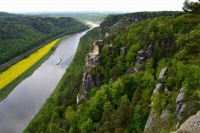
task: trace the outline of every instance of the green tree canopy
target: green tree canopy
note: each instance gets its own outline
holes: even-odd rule
[[[182,8],[184,12],[194,13],[195,14],[200,14],[200,4],[200,0],[199,1],[199,2],[190,2],[190,0],[186,0],[184,3],[184,4],[183,8]]]

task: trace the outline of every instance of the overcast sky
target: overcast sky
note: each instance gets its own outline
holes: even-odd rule
[[[56,12],[63,11],[123,11],[127,12],[142,11],[149,11],[174,10],[172,11],[178,10],[182,10],[182,8],[184,0],[0,0],[0,11],[11,12],[33,12],[48,11],[58,11]]]

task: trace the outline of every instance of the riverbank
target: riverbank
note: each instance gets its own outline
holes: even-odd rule
[[[59,46],[55,50],[55,51],[40,67],[35,70],[33,74],[25,79],[19,84],[15,88],[5,99],[0,102],[0,131],[3,132],[22,133],[24,129],[37,113],[41,108],[47,99],[52,93],[55,89],[65,72],[68,67],[73,59],[77,49],[78,43],[80,39],[86,32],[83,32],[72,35],[60,42]],[[62,62],[58,65],[56,63],[62,58]]]
[[[67,125],[65,120],[64,122],[64,119],[65,115],[65,111],[69,105],[76,103],[76,95],[78,91],[80,86],[79,86],[82,82],[82,76],[84,64],[84,60],[86,55],[90,50],[91,45],[89,44],[92,44],[93,40],[97,39],[97,37],[99,33],[99,31],[94,28],[94,29],[90,31],[85,35],[81,38],[74,58],[70,65],[67,69],[65,73],[54,91],[40,110],[27,127],[24,132],[26,133],[35,132],[65,132],[67,128],[67,127],[64,126]],[[39,126],[42,122],[43,126]],[[51,126],[53,126],[56,128],[51,128]],[[52,117],[56,117],[55,119]],[[56,122],[54,121],[56,118]]]
[[[7,62],[1,65],[0,66],[0,73],[6,70],[10,67],[14,65],[21,60],[23,60],[23,59],[28,57],[29,56],[33,53],[35,52],[46,45],[47,44],[58,38],[60,38],[67,35],[72,35],[76,33],[81,32],[85,30],[87,30],[87,29],[83,27],[82,29],[78,29],[73,31],[67,31],[60,34],[52,37],[43,42],[38,46],[32,49],[31,49],[23,54],[18,56]]]
[[[18,84],[31,75],[32,75],[33,72],[45,61],[49,58],[51,54],[53,54],[54,50],[53,52],[52,47],[56,49],[59,44],[63,39],[62,37],[61,39],[54,40],[56,41],[54,45],[51,47],[50,48],[47,53],[46,53],[32,65],[23,72],[18,76],[7,84],[5,85],[0,85],[3,87],[1,88],[0,89],[0,101],[6,98],[9,94]],[[28,56],[27,58],[22,60],[6,70],[5,72],[8,71],[17,65],[21,62],[29,58]],[[13,72],[9,73],[9,74],[13,74],[11,73]],[[44,45],[43,49],[45,47]],[[41,47],[40,51],[42,49]],[[3,71],[2,75],[4,73]],[[34,52],[33,54],[35,54]],[[0,83],[2,84],[2,82]],[[37,51],[36,52],[37,54]]]

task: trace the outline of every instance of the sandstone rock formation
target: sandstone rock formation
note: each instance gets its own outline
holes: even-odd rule
[[[154,48],[152,44],[150,44],[147,49],[146,51],[142,50],[138,51],[137,55],[136,56],[136,60],[135,64],[140,64],[138,65],[143,64],[144,64],[147,59],[151,58],[153,54]]]
[[[182,119],[181,116],[184,112],[185,105],[184,102],[184,92],[185,88],[183,86],[180,90],[180,92],[177,97],[176,102],[176,107],[177,121],[177,129],[179,127],[179,123],[181,120]]]
[[[85,64],[83,76],[83,80],[82,85],[83,83],[83,88],[81,88],[77,96],[77,103],[82,100],[87,98],[87,94],[90,92],[93,87],[97,86],[99,87],[101,82],[101,78],[99,73],[92,73],[93,69],[100,66],[101,65],[99,60],[99,56],[102,50],[103,46],[103,41],[101,40],[96,40],[98,41],[94,41],[93,46],[92,52],[88,54],[88,55],[85,59],[86,64]]]
[[[158,79],[158,82],[153,92],[153,93],[152,97],[157,94],[160,93],[160,92],[162,88],[164,75],[165,75],[167,71],[167,67],[163,68],[160,72]],[[158,116],[153,108],[152,107],[151,112],[145,125],[145,127],[144,131],[148,130],[147,129],[151,127],[151,126],[155,120],[156,118],[157,120]],[[161,114],[160,118],[161,116],[162,118],[167,116],[168,112],[168,110],[164,110]],[[153,101],[151,104],[153,105]]]
[[[177,131],[177,133],[200,133],[200,111],[198,112],[197,113],[197,114],[192,116],[185,121],[180,127]]]

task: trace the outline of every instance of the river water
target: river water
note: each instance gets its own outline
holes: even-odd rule
[[[67,67],[69,66],[74,56],[80,39],[87,31],[86,31],[71,36],[63,40],[55,51],[50,57],[50,58],[43,63],[31,76],[27,78],[18,85],[14,89],[8,96],[8,97],[0,102],[0,133],[21,133],[40,109],[50,95],[54,90],[65,72]],[[62,59],[59,65],[56,64]],[[98,26],[93,24],[94,27]]]

